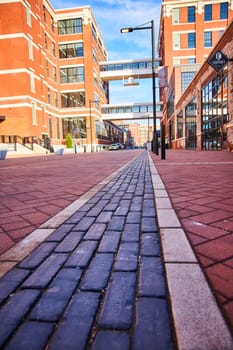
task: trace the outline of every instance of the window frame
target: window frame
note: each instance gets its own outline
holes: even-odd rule
[[[212,21],[212,4],[205,4],[204,7],[204,21]]]
[[[196,33],[194,32],[189,32],[188,35],[188,48],[193,49],[191,48],[196,48]]]
[[[212,47],[212,32],[210,31],[205,31],[204,34],[204,47],[207,48]]]
[[[196,10],[195,6],[188,6],[187,11],[187,22],[190,23],[195,23],[196,21]]]
[[[82,83],[85,81],[84,74],[84,66],[71,66],[67,67],[61,67],[60,70],[60,83],[63,84],[73,84]],[[77,73],[78,74],[74,74],[71,72],[75,72],[75,68]],[[72,78],[73,76],[73,80]],[[74,78],[75,77],[77,78]]]
[[[222,2],[224,3],[220,3],[220,17],[221,21],[223,19],[227,19],[228,17],[228,2]]]

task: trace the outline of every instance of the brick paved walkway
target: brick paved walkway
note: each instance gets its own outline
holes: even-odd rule
[[[62,225],[57,229],[30,255],[0,280],[0,299],[2,306],[0,313],[0,348],[10,350],[45,349],[48,344],[48,349],[122,349],[174,349],[170,322],[167,290],[161,257],[161,251],[155,213],[153,190],[147,154],[143,152],[137,159],[130,163]]]
[[[97,349],[176,349],[176,341],[179,350],[233,350],[233,344],[228,328],[200,268],[202,268],[225,316],[228,326],[232,330],[232,255],[232,186],[233,154],[226,152],[167,151],[165,161],[150,153],[149,162],[145,152],[138,150],[89,154],[9,159],[0,162],[1,176],[5,179],[0,188],[0,256],[0,295],[0,335],[0,349],[73,349]]]
[[[74,201],[99,182],[122,166],[138,154],[139,151],[131,152],[115,152],[114,155],[110,152],[85,154],[58,156],[54,155],[17,158],[8,158],[0,163],[1,180],[0,191],[0,255],[4,252],[12,247],[44,222]]]
[[[216,151],[212,152],[178,151],[167,151],[166,160],[161,161],[158,156],[152,155],[154,161],[161,177],[165,184],[175,210],[189,239],[197,257],[206,275],[214,293],[220,305],[226,316],[232,331],[233,329],[233,153]]]

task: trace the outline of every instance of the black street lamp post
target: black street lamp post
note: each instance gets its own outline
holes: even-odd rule
[[[153,134],[152,151],[157,155],[159,154],[158,143],[157,130],[156,119],[156,81],[155,76],[156,76],[155,72],[155,68],[154,39],[154,22],[152,19],[151,21],[136,27],[123,28],[119,31],[122,33],[127,33],[132,32],[136,30],[141,30],[150,29],[151,31],[151,40],[152,60],[152,83],[153,103]],[[150,23],[150,27],[146,25]]]

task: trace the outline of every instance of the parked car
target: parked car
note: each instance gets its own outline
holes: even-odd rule
[[[117,150],[124,149],[124,146],[120,143],[115,143],[111,144],[111,146],[109,148],[109,150]]]
[[[120,148],[119,144],[115,143],[114,143],[110,145],[109,150],[119,150]]]

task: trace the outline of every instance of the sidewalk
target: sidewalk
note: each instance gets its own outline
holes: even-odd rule
[[[207,270],[202,261],[212,260],[208,267],[218,264],[220,252],[226,253],[226,246],[218,249],[215,257],[208,256],[210,249],[207,245],[207,252],[200,249],[204,243],[213,243],[216,239],[227,236],[232,237],[232,232],[227,225],[222,229],[215,225],[219,218],[214,223],[202,223],[195,200],[208,197],[204,179],[193,178],[194,170],[201,176],[200,168],[205,169],[205,176],[221,164],[225,168],[233,170],[232,154],[221,152],[207,153],[168,151],[166,160],[160,161],[159,157],[142,151],[121,151],[95,154],[43,157],[36,159],[8,159],[0,164],[0,170],[6,179],[7,186],[2,186],[0,195],[2,207],[0,217],[3,234],[11,238],[10,250],[6,245],[1,249],[8,250],[0,256],[2,277],[0,281],[1,320],[5,320],[0,327],[0,343],[2,349],[44,349],[48,343],[48,349],[164,349],[176,349],[176,340],[180,349],[204,350],[223,349],[232,349],[233,344],[226,324],[199,266]],[[218,191],[212,190],[208,196],[215,199],[208,202],[198,203],[199,207],[208,206],[207,214],[223,211],[228,212],[228,216],[221,217],[226,223],[233,222],[233,207],[217,209],[212,203],[228,202],[232,196],[230,182],[221,180],[222,186],[220,191],[220,179],[216,176]],[[225,264],[226,260],[232,261],[232,245],[227,241],[227,248],[231,255],[224,258],[223,265],[231,269],[229,277],[224,289],[232,292],[232,266]],[[195,225],[206,228],[201,232],[195,232],[188,227],[187,233],[184,222],[192,223],[195,217]],[[17,224],[27,221],[27,230],[17,237]],[[232,301],[232,294],[228,299],[221,293],[223,310],[228,310],[225,306]],[[187,234],[198,257],[202,257],[199,262],[194,255],[187,239]],[[224,315],[230,330],[231,321],[229,309]],[[213,291],[218,290],[213,279],[211,287]],[[4,219],[11,216],[7,226]],[[199,239],[199,243],[193,239],[194,234]],[[211,225],[210,238],[207,230]],[[12,203],[6,202],[8,195]],[[156,211],[153,204],[155,199]]]
[[[159,173],[165,185],[174,208],[177,214],[189,240],[217,300],[226,317],[232,331],[233,329],[233,153],[227,152],[212,151],[206,152],[184,151],[168,151],[166,155],[166,160],[160,160],[160,157],[152,155]]]

